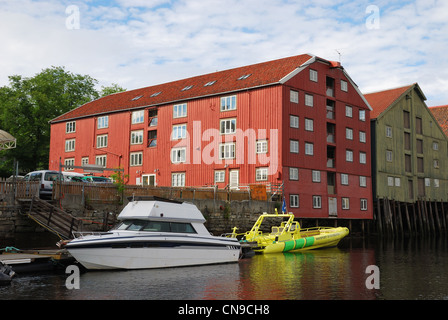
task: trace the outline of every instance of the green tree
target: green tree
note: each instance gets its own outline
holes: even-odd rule
[[[100,97],[104,97],[115,93],[119,93],[127,90],[124,88],[123,88],[117,84],[113,84],[110,86],[102,86],[101,89],[100,94],[99,92]]]
[[[17,140],[17,149],[5,151],[0,155],[4,159],[0,163],[0,175],[6,176],[12,172],[14,157],[19,163],[21,172],[28,172],[34,170],[48,168],[50,135],[50,126],[49,121],[75,108],[99,97],[99,93],[95,90],[96,80],[87,75],[74,74],[66,71],[64,67],[51,67],[28,79],[18,75],[9,76],[9,86],[0,87],[0,128],[12,134]]]

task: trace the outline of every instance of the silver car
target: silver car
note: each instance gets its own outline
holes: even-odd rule
[[[40,184],[39,190],[39,194],[40,198],[52,198],[53,183],[58,180],[59,176],[59,171],[43,170],[41,171],[37,171],[31,172],[25,175],[24,180],[27,181],[38,181]]]

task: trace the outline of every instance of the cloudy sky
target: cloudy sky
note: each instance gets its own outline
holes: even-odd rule
[[[448,1],[444,0],[372,0],[368,1],[328,0],[139,0],[84,1],[30,0],[0,0],[0,86],[8,85],[8,76],[17,74],[29,77],[50,66],[63,66],[72,73],[87,74],[99,81],[99,86],[115,83],[129,90],[202,74],[304,53],[311,53],[329,60],[339,60],[364,93],[402,86],[418,82],[428,99],[428,106],[448,104]]]

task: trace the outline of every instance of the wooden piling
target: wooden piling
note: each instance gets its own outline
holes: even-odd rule
[[[381,212],[381,207],[380,200],[381,199],[377,198],[377,224],[378,230],[380,235],[382,235],[383,231],[382,223]]]
[[[409,233],[412,237],[413,233],[412,227],[409,215],[408,205],[406,203],[405,206],[405,213],[406,217],[407,225],[409,232]]]

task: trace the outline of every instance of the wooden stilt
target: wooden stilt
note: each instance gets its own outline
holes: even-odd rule
[[[425,234],[425,230],[423,222],[422,213],[422,203],[419,199],[417,203],[418,207],[418,223],[417,223],[422,234]]]
[[[437,203],[438,202],[434,201],[434,206],[433,215],[435,223],[435,224],[438,234],[441,234],[441,226],[440,222],[439,217],[437,206]]]
[[[412,227],[409,215],[408,204],[405,204],[405,213],[406,217],[407,225],[409,232],[409,233],[412,237],[413,234]]]
[[[400,235],[403,236],[404,234],[402,218],[401,209],[401,202],[398,202],[397,207],[398,207],[397,209],[398,217],[397,215],[398,221],[400,223],[398,223]]]
[[[447,230],[448,232],[447,225],[446,217],[445,215],[444,204],[445,203],[441,202],[441,211],[442,219],[445,233]]]
[[[382,235],[383,231],[382,223],[381,212],[381,205],[380,200],[381,199],[377,198],[377,227],[380,235]]]

